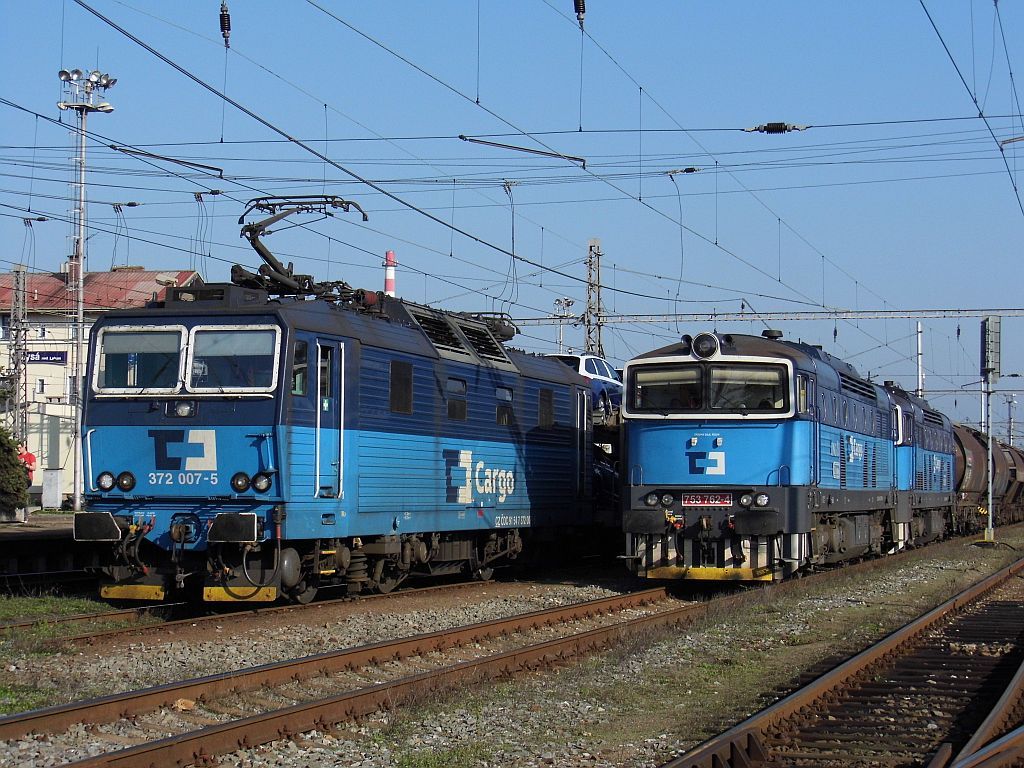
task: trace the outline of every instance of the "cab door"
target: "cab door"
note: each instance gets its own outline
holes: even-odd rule
[[[342,433],[344,345],[336,340],[318,338],[316,342],[316,380],[317,404],[314,435],[315,446],[315,480],[314,495],[320,498],[340,498],[342,491]]]

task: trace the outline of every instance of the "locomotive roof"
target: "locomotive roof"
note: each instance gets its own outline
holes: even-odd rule
[[[100,320],[104,324],[116,324],[125,320],[177,316],[185,318],[239,318],[256,314],[270,314],[280,317],[284,324],[313,332],[355,338],[364,344],[412,354],[519,372],[523,375],[563,383],[581,383],[583,378],[562,363],[539,356],[505,348],[497,335],[510,336],[511,325],[470,316],[448,312],[375,293],[357,292],[359,297],[352,307],[325,300],[270,296],[265,290],[224,283],[184,288],[172,288],[164,301],[153,302],[144,308],[110,311]]]
[[[908,391],[895,382],[887,381],[883,385],[895,402],[913,413],[916,421],[921,421],[926,419],[932,423],[949,421],[948,417],[932,408],[927,400]]]

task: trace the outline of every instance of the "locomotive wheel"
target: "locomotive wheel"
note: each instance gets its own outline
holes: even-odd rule
[[[373,581],[378,591],[383,594],[391,593],[399,584],[403,582],[408,574],[400,571],[388,562],[382,559],[376,562],[373,569]]]
[[[392,592],[404,579],[404,575],[391,575],[386,577],[382,577],[377,583],[377,589],[380,593],[385,594]]]
[[[490,566],[484,566],[480,564],[480,557],[474,553],[468,563],[468,571],[473,579],[486,582],[492,579],[494,572],[494,568]]]
[[[316,586],[309,586],[305,581],[301,581],[288,595],[289,599],[297,603],[304,605],[310,603],[315,597],[318,591]]]

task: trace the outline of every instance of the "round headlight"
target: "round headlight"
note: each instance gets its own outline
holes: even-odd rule
[[[770,500],[768,494],[764,493],[761,493],[756,495],[755,502],[756,506],[760,507],[764,507],[768,505]]]
[[[271,488],[271,477],[262,473],[258,473],[252,477],[252,486],[254,490],[260,493],[265,493]]]
[[[175,415],[179,417],[191,417],[194,413],[194,406],[192,402],[188,401],[177,401],[174,406]]]
[[[693,352],[697,357],[704,358],[710,357],[717,352],[719,347],[718,340],[713,334],[701,333],[694,338],[692,347]]]
[[[230,482],[231,486],[236,492],[241,493],[247,491],[250,486],[250,477],[244,472],[237,472],[232,477]]]
[[[661,496],[660,500],[662,505],[667,507],[672,505],[674,501],[673,495],[669,493],[666,493]]]
[[[131,472],[126,471],[121,473],[117,477],[117,485],[122,491],[127,492],[132,490],[136,484],[136,479]]]
[[[752,504],[754,500],[752,494],[743,494],[739,499],[739,503],[741,506],[748,507]]]
[[[104,492],[112,490],[116,483],[115,476],[110,472],[102,472],[97,478],[97,486]]]
[[[648,506],[652,507],[657,505],[659,498],[657,494],[652,492],[646,495],[644,499],[644,503]]]

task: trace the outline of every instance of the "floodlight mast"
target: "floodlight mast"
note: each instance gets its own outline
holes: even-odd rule
[[[72,382],[69,392],[74,414],[72,439],[73,457],[73,510],[78,513],[82,507],[83,473],[82,448],[83,391],[84,349],[84,262],[86,215],[86,117],[89,112],[111,113],[114,107],[105,101],[96,103],[95,99],[99,92],[107,90],[117,82],[116,78],[96,70],[86,73],[79,69],[67,70],[61,69],[57,75],[64,85],[65,100],[57,103],[59,109],[75,111],[78,117],[78,203],[75,213],[76,233],[74,237],[74,250],[70,260],[69,278],[75,309]]]

